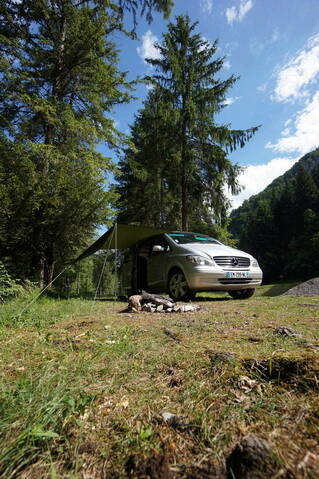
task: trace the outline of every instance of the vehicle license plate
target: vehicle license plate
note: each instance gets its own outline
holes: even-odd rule
[[[248,272],[236,272],[231,271],[227,272],[226,273],[226,278],[248,278]]]

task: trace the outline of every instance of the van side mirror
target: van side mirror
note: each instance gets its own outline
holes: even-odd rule
[[[159,245],[154,245],[152,249],[152,252],[156,253],[157,252],[164,252],[165,250],[165,248],[163,246]]]

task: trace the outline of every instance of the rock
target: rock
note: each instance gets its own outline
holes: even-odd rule
[[[172,339],[176,340],[174,341],[179,341],[179,338],[177,336],[175,332],[167,328],[164,328],[164,333]]]
[[[181,312],[181,306],[179,306],[175,305],[173,308],[173,312],[177,313],[180,312]]]
[[[220,363],[231,363],[235,361],[237,356],[233,353],[221,351],[217,351],[208,349],[205,352],[209,358],[211,362],[212,365],[214,366]]]
[[[280,326],[275,328],[274,333],[281,336],[288,337],[300,337],[301,335],[292,329],[290,328]]]
[[[263,340],[261,338],[252,336],[250,336],[246,339],[251,342],[258,343],[263,342]]]
[[[173,310],[173,308],[168,308],[164,311],[167,313],[171,313]]]
[[[302,461],[298,463],[297,470],[304,470],[306,473],[307,469],[310,473],[309,469],[314,471],[315,472],[316,467],[318,463],[319,456],[315,454],[308,451]]]
[[[319,349],[319,344],[307,343],[306,342],[303,346],[308,349],[312,349],[317,350]]]
[[[167,425],[177,428],[183,425],[184,419],[184,418],[175,414],[168,412],[163,411],[162,414],[161,414],[164,421]]]
[[[129,302],[128,306],[131,311],[133,312],[137,312],[141,311],[141,304],[142,296],[140,295],[134,295],[129,297]]]
[[[126,475],[124,476],[130,478],[153,479],[176,479],[176,475],[171,469],[169,464],[168,459],[165,455],[155,452],[151,456],[145,459],[142,455],[130,455],[125,464],[125,469]]]
[[[229,479],[263,479],[267,477],[272,477],[278,468],[277,462],[275,459],[268,442],[254,435],[250,435],[244,437],[234,448],[229,455],[226,460],[227,474]]]
[[[143,311],[150,312],[155,312],[156,308],[154,307],[153,306],[151,303],[147,303],[149,304],[145,304],[142,308]]]
[[[172,388],[180,386],[182,383],[183,382],[181,377],[176,376],[172,376],[169,381],[168,384],[168,386]]]
[[[161,305],[157,306],[156,311],[158,312],[162,312],[164,308],[163,304],[159,304]]]
[[[191,312],[196,311],[200,309],[200,307],[195,305],[183,305],[182,308],[183,312]]]

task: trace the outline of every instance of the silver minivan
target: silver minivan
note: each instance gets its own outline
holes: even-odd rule
[[[174,300],[185,301],[193,298],[198,291],[226,291],[235,299],[246,299],[252,296],[256,287],[262,283],[262,272],[255,258],[249,254],[223,244],[211,237],[197,233],[173,231],[169,233],[154,236],[139,243],[132,249],[126,252],[121,270],[121,280],[123,291],[126,295],[138,290],[144,289],[150,292],[167,292]]]

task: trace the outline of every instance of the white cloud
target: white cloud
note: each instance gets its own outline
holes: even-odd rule
[[[229,106],[233,104],[239,99],[241,98],[239,97],[229,97],[225,99],[224,102],[225,105]]]
[[[213,46],[213,43],[204,36],[202,34],[201,39],[202,41],[207,43],[209,48]],[[207,45],[204,45],[200,46],[198,50],[199,52],[204,51]]]
[[[213,9],[213,0],[200,0],[200,7],[203,13],[210,14],[212,13]]]
[[[158,38],[153,34],[151,30],[148,30],[142,37],[142,45],[139,47],[137,47],[137,51],[139,56],[145,61],[146,58],[157,59],[161,58],[160,57],[160,51],[155,47],[155,43],[159,42],[158,41]]]
[[[287,127],[287,128],[284,129],[281,133],[282,136],[286,136],[290,135],[291,131],[291,129]]]
[[[277,101],[283,102],[292,101],[310,94],[307,88],[315,79],[319,73],[319,33],[309,39],[305,48],[301,51],[278,71],[275,92],[272,98]]]
[[[294,122],[294,132],[288,136],[285,136],[287,132],[287,128],[283,130],[281,138],[275,143],[267,142],[266,147],[280,153],[295,153],[304,154],[314,149],[319,146],[319,91],[313,96],[312,100],[308,101],[305,107],[297,113]],[[290,124],[286,122],[285,126]]]
[[[226,15],[228,24],[232,25],[232,23],[242,21],[248,12],[252,9],[253,5],[253,1],[251,0],[240,0],[240,3],[238,7],[234,6],[231,7],[226,9]]]
[[[227,69],[227,70],[231,68],[231,64],[230,64],[229,60],[225,60],[223,64],[223,68]]]
[[[282,158],[278,157],[273,159],[267,163],[259,165],[249,165],[239,177],[239,183],[246,188],[237,196],[230,196],[232,203],[232,208],[235,209],[239,207],[247,199],[251,196],[257,194],[262,191],[275,179],[283,174],[292,167],[294,163],[299,160],[296,158]]]
[[[233,6],[231,7],[226,9],[226,15],[228,24],[232,24],[233,22],[237,20],[237,11],[235,6]]]

